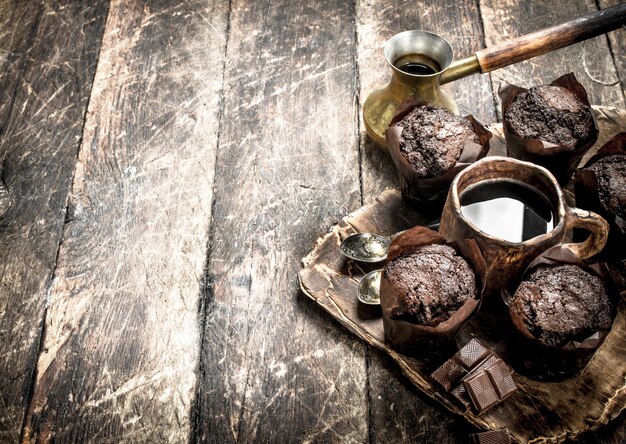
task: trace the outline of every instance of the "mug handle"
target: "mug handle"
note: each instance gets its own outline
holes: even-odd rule
[[[596,254],[602,250],[607,242],[609,230],[609,226],[605,219],[593,212],[573,207],[570,207],[566,223],[566,230],[570,231],[576,228],[585,229],[591,233],[585,241],[578,243],[567,243],[563,246],[568,248],[581,259],[586,259]]]

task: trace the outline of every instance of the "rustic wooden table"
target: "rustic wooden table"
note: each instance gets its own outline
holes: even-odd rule
[[[0,0],[0,387],[0,442],[59,442],[466,442],[473,429],[414,390],[387,356],[363,344],[300,293],[296,279],[300,259],[329,227],[395,182],[390,158],[366,139],[359,111],[368,93],[390,77],[382,56],[382,42],[398,31],[419,28],[435,31],[449,40],[459,55],[608,6],[616,0],[521,1],[503,0],[410,1],[374,0],[308,2],[276,0],[52,1]],[[586,88],[594,105],[625,107],[626,32],[622,30],[486,75],[472,77],[445,87],[465,111],[488,123],[498,120],[497,89],[504,80],[527,86],[573,71]],[[602,430],[582,438],[585,443],[618,443],[626,439],[624,414]]]

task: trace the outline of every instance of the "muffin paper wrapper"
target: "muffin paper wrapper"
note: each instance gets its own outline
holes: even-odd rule
[[[453,339],[459,329],[479,308],[485,280],[485,263],[478,247],[474,240],[464,240],[452,242],[447,242],[444,236],[437,232],[424,227],[419,226],[408,230],[396,238],[391,245],[386,264],[398,256],[412,251],[420,247],[432,244],[445,244],[451,246],[461,256],[466,260],[476,275],[477,294],[475,298],[468,299],[451,317],[434,327],[415,324],[405,320],[397,319],[400,308],[398,292],[392,287],[384,276],[384,271],[381,279],[380,296],[385,333],[386,337],[396,350],[408,355],[432,355],[439,352],[445,356],[446,346],[453,346]]]
[[[516,284],[502,290],[502,297],[505,303],[509,307],[508,312],[519,342],[514,348],[516,352],[515,358],[522,360],[522,364],[530,375],[542,379],[560,379],[568,376],[583,368],[608,335],[609,330],[603,330],[597,331],[580,340],[571,340],[559,347],[547,346],[533,336],[526,326],[522,318],[511,308],[513,297],[520,283],[536,269],[541,266],[576,265],[601,279],[611,302],[611,318],[615,318],[618,298],[616,287],[609,271],[605,264],[601,262],[590,264],[584,262],[565,246],[557,245],[545,251],[530,264]]]
[[[595,118],[593,118],[593,127],[589,136],[585,143],[573,150],[563,145],[551,143],[540,139],[524,139],[509,131],[506,116],[506,112],[509,106],[518,95],[527,91],[527,89],[506,83],[498,90],[502,105],[502,116],[503,130],[506,140],[508,156],[521,160],[529,161],[542,166],[551,171],[561,185],[566,184],[585,153],[594,145],[598,138],[599,132]],[[553,81],[550,85],[564,87],[578,97],[582,103],[591,108],[585,89],[576,79],[573,73],[568,73]]]
[[[397,123],[417,107],[428,103],[416,97],[411,97],[400,105],[386,132],[386,140],[389,151],[398,171],[401,185],[401,191],[404,197],[417,202],[431,202],[442,200],[447,194],[450,185],[455,176],[467,166],[485,156],[489,150],[489,141],[493,135],[484,126],[471,115],[464,117],[469,120],[479,138],[478,144],[471,141],[467,141],[456,164],[442,175],[434,177],[422,177],[418,175],[400,151],[400,138],[403,130]]]
[[[622,244],[626,238],[626,221],[604,207],[600,200],[599,195],[598,183],[596,175],[592,170],[584,170],[603,158],[612,155],[622,155],[626,156],[626,132],[622,132],[615,136],[599,149],[597,153],[588,160],[585,165],[576,171],[575,176],[575,193],[577,206],[594,211],[604,217],[610,223],[611,233],[618,239],[611,239],[606,246]]]

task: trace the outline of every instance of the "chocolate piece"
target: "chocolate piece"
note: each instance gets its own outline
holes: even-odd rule
[[[480,372],[484,372],[487,368],[497,364],[497,363],[502,362],[506,366],[502,360],[498,357],[494,355],[490,355],[482,361],[469,372],[463,379],[464,380],[471,379]]]
[[[517,388],[511,376],[511,369],[502,361],[498,361],[497,363],[485,369],[497,393],[500,400],[502,400],[511,395]]]
[[[430,375],[444,388],[446,392],[449,392],[454,386],[467,372],[462,366],[452,359],[447,361],[434,372]]]
[[[499,430],[495,430],[473,434],[471,435],[474,443],[477,444],[511,444],[511,438],[508,429],[501,429]]]
[[[497,397],[496,402],[489,404],[481,400],[477,401],[474,397],[470,396],[474,409],[479,415],[490,407],[499,402],[512,395],[517,388],[511,376],[513,371],[503,360],[494,355],[490,355],[487,359],[484,360],[461,380],[461,385],[466,385],[478,378],[482,376],[481,383],[484,393],[493,393]],[[466,387],[469,395],[470,389]]]
[[[490,352],[480,341],[474,338],[433,373],[431,377],[462,405],[467,409],[472,405],[479,414],[512,394],[516,387],[511,375],[513,371],[507,364],[498,357]],[[474,396],[469,395],[469,385],[473,386]]]
[[[461,405],[463,405],[466,410],[471,407],[471,402],[464,385],[461,383],[454,388],[450,393]]]
[[[485,357],[490,356],[489,350],[479,341],[474,338],[462,348],[451,358],[430,375],[436,381],[448,392],[470,371],[478,364],[485,360]]]
[[[485,372],[481,372],[469,380],[464,380],[463,382],[477,414],[480,414],[499,402],[499,397],[487,373]]]
[[[492,406],[510,396],[517,388],[511,376],[513,371],[507,364],[495,355],[491,355],[484,360],[462,379],[461,385],[465,385],[469,396],[475,411],[480,414]],[[469,385],[473,385],[473,389],[470,389]],[[495,395],[495,403],[493,398]]]
[[[483,359],[491,353],[489,351],[478,339],[474,338],[465,345],[465,346],[456,353],[453,358],[467,369],[471,369],[472,368]]]

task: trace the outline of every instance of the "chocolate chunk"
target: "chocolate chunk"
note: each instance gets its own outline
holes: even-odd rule
[[[480,414],[496,403],[511,395],[516,387],[511,375],[513,371],[507,364],[498,357],[490,352],[478,339],[473,339],[430,375],[447,392],[462,405],[467,409],[471,406]],[[473,386],[473,395],[469,395],[470,386]]]
[[[481,372],[484,372],[487,368],[497,364],[498,362],[502,362],[506,366],[502,360],[498,357],[494,355],[490,355],[482,361],[466,375],[463,379],[465,380],[470,379],[474,376]]]
[[[466,389],[475,411],[480,414],[494,405],[511,395],[517,388],[512,378],[512,369],[498,357],[491,355],[481,363],[461,380]]]
[[[474,338],[467,343],[464,347],[455,354],[453,358],[465,368],[469,370],[491,353],[489,351],[478,339]]]
[[[471,400],[475,411],[479,415],[491,407],[499,402],[499,397],[487,373],[483,371],[479,373],[471,379],[465,380],[463,382]]]
[[[495,365],[491,366],[485,370],[494,386],[500,400],[502,400],[511,395],[517,388],[511,376],[511,370],[504,362],[500,360]]]
[[[471,435],[475,444],[511,444],[511,438],[508,429],[499,429],[501,430],[496,430],[478,433]]]
[[[447,392],[451,391],[455,384],[467,373],[465,369],[455,361],[451,359],[447,361],[440,367],[431,375],[445,390]]]
[[[493,363],[493,357],[485,346],[476,339],[472,339],[450,359],[431,374],[431,377],[436,381],[449,393],[455,384],[468,374],[468,370],[471,372],[473,368],[484,368],[484,366]],[[488,355],[490,357],[485,359]]]
[[[450,393],[460,404],[464,406],[466,410],[471,407],[471,403],[468,395],[464,385],[461,383],[453,389]]]

